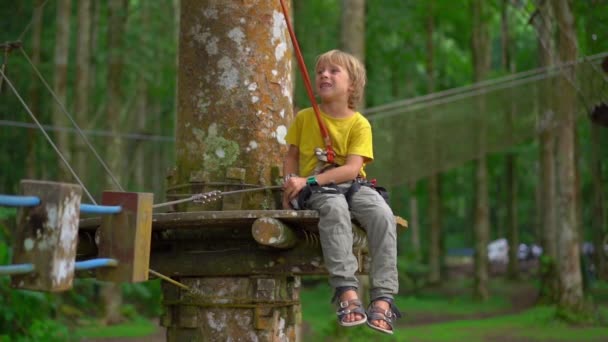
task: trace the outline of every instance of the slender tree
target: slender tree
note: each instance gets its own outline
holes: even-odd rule
[[[126,26],[128,2],[127,0],[111,0],[108,2],[109,8],[108,41],[108,63],[107,86],[107,113],[106,117],[110,131],[118,133],[122,126],[122,119],[121,115],[124,103],[124,89],[122,80],[122,76],[124,63],[124,54],[122,51],[124,48],[124,31]],[[120,183],[124,167],[122,159],[122,153],[123,147],[122,142],[117,135],[113,135],[110,139],[107,149],[108,164],[116,179]],[[106,182],[107,187],[117,189],[118,185],[109,177]]]
[[[91,0],[82,0],[77,2],[78,10],[78,21],[77,44],[78,48],[76,54],[76,76],[74,88],[75,96],[75,102],[74,113],[76,121],[81,127],[86,123],[89,118],[90,74],[90,68],[91,62],[90,58],[91,44]],[[89,155],[86,144],[79,136],[75,141],[75,167],[78,173],[82,175],[87,175],[87,155]]]
[[[604,247],[605,241],[608,236],[608,228],[606,204],[605,182],[602,176],[602,169],[606,162],[602,160],[602,133],[608,133],[606,129],[602,129],[600,125],[592,123],[590,129],[591,151],[591,155],[589,161],[592,180],[592,216],[591,227],[593,234],[594,251],[593,260],[598,278],[604,280],[608,280],[608,262]],[[586,30],[588,36],[593,32],[594,24],[592,20],[586,20]],[[595,41],[592,40],[590,47],[590,53],[594,54],[600,52]],[[600,1],[596,0],[592,0],[591,5],[594,10],[600,10]]]
[[[488,177],[485,143],[486,136],[485,124],[481,118],[478,129],[478,158],[476,162],[475,182],[476,188],[474,223],[475,257],[475,276],[474,297],[481,300],[489,299],[488,282],[488,260],[487,247],[489,242]],[[473,29],[472,34],[472,45],[474,76],[474,81],[478,82],[486,79],[490,66],[490,53],[489,30],[486,2],[482,0],[472,0],[471,4]],[[478,104],[480,113],[485,111],[485,105],[481,98]]]
[[[442,222],[441,217],[441,176],[435,168],[428,179],[429,205],[428,209],[430,225],[429,226],[429,283],[434,284],[440,283],[442,278],[441,267],[442,252],[441,241]],[[435,91],[435,75],[434,46],[433,37],[435,29],[434,13],[435,1],[431,0],[427,2],[428,9],[426,19],[425,31],[426,39],[426,60],[427,92],[429,95]],[[438,146],[430,146],[432,154],[433,162],[431,162],[433,169],[439,164],[437,158]],[[433,143],[437,140],[433,138]]]
[[[107,107],[107,120],[111,132],[118,133],[121,127],[122,120],[121,113],[123,108],[124,94],[122,82],[124,40],[123,40],[127,17],[128,0],[109,0],[108,39],[108,69],[107,82],[108,86]],[[113,135],[107,147],[106,154],[110,171],[114,174],[117,184],[108,176],[106,184],[108,188],[117,189],[120,184],[123,170],[125,170],[122,150],[123,146],[121,139],[117,135]],[[104,314],[106,323],[116,323],[122,319],[120,308],[122,301],[121,288],[116,284],[104,284],[102,291],[102,296],[104,304]]]
[[[54,77],[53,90],[56,95],[59,102],[66,106],[67,95],[67,70],[70,34],[71,0],[59,0],[57,4],[55,53],[54,56]],[[71,159],[71,147],[68,133],[64,131],[58,131],[56,134],[56,145],[69,163]],[[68,127],[68,121],[64,113],[59,105],[55,105],[53,112],[53,124],[60,127]],[[61,164],[59,178],[65,180],[72,179],[64,165]]]
[[[33,14],[31,28],[31,44],[31,59],[33,64],[38,67],[40,66],[41,54],[41,34],[42,28],[43,0],[37,0],[34,4]],[[36,140],[37,135],[35,130],[28,130],[27,138],[26,177],[30,179],[35,179],[38,173],[38,164],[36,161]],[[40,82],[35,81],[30,83],[29,94],[29,103],[31,111],[36,115],[40,115],[42,106],[41,103],[41,89]],[[35,74],[32,79],[37,80],[37,76]]]
[[[340,44],[344,50],[352,54],[358,58],[363,62],[365,62],[365,12],[366,0],[342,0],[341,29],[341,39]]]
[[[575,123],[574,119],[576,100],[576,95],[571,83],[575,80],[574,65],[562,69],[562,76],[559,81],[559,95],[558,100],[559,106],[558,117],[556,158],[557,162],[557,204],[561,219],[557,223],[558,235],[557,246],[558,256],[557,260],[559,280],[558,308],[566,312],[579,312],[584,310],[583,289],[580,262],[580,239],[577,224],[576,190],[575,131]],[[568,0],[556,0],[552,2],[558,25],[558,44],[559,58],[562,63],[575,61],[577,57],[577,46],[573,15]]]
[[[553,91],[553,83],[545,82],[540,98],[540,130],[539,141],[540,147],[539,164],[539,212],[541,227],[541,245],[543,249],[541,276],[540,302],[555,303],[558,290],[557,270],[555,264],[557,260],[557,237],[556,233],[557,215],[555,185],[556,180],[555,157],[554,151],[555,147],[555,114],[552,95]],[[537,11],[532,22],[537,32],[539,62],[541,67],[549,68],[554,64],[553,57],[554,42],[552,33],[554,25],[553,12],[549,1],[539,0],[537,4]]]
[[[516,157],[514,152],[508,152],[505,158],[506,196],[506,215],[507,237],[509,249],[508,256],[508,278],[515,279],[519,278],[519,262],[518,258],[519,232],[517,218],[517,178]],[[501,32],[502,68],[508,73],[514,73],[515,66],[511,58],[511,41],[509,29],[509,7],[508,0],[503,0],[501,6]],[[516,111],[514,101],[510,101],[510,105],[506,109],[506,126],[511,144],[513,140],[513,122]]]
[[[135,121],[130,126],[134,127],[136,132],[141,133],[145,133],[149,110],[148,87],[145,70],[144,72],[143,68],[138,71],[136,84],[137,90],[137,96],[135,106],[135,115],[129,116],[130,121]],[[135,141],[133,151],[134,156],[133,175],[133,186],[139,191],[143,191],[147,185],[145,181],[147,179],[146,174],[149,168],[146,162],[145,154],[144,143],[140,141]],[[144,33],[149,26],[149,10],[150,3],[144,1],[139,4],[139,16],[137,24]]]

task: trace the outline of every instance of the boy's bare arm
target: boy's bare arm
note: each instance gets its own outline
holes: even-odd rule
[[[348,155],[345,165],[340,166],[315,176],[318,184],[323,185],[333,183],[337,184],[353,180],[357,177],[364,161],[364,157],[357,155]],[[291,177],[284,183],[283,207],[287,209],[291,208],[289,201],[297,197],[299,193],[306,185],[306,178],[302,177]],[[284,169],[286,173],[288,170],[288,161],[290,154],[289,151],[285,160]],[[298,159],[296,154],[295,164],[297,164]]]
[[[332,183],[339,184],[348,181],[354,180],[358,176],[365,159],[361,156],[357,155],[348,155],[345,164],[336,168],[331,169],[323,173],[316,176],[316,180],[320,185],[324,185]]]

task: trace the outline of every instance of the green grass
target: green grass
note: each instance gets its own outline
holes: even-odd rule
[[[106,326],[90,326],[78,328],[75,333],[80,338],[103,338],[126,337],[142,337],[151,335],[155,333],[158,327],[152,322],[142,318],[128,323]]]
[[[494,295],[489,301],[482,303],[472,300],[469,280],[459,282],[450,282],[449,287],[426,289],[413,296],[400,296],[396,298],[397,305],[406,316],[397,323],[396,335],[391,336],[380,334],[365,326],[350,328],[338,327],[334,313],[336,307],[328,302],[333,292],[325,283],[311,288],[304,288],[301,294],[303,317],[305,324],[305,340],[334,341],[488,341],[499,339],[503,341],[511,340],[540,341],[608,341],[608,326],[588,326],[574,327],[555,319],[556,308],[547,306],[536,306],[515,314],[505,314],[511,307],[510,297],[526,286],[530,289],[530,283],[515,283],[494,279],[491,284],[491,291]],[[407,324],[423,316],[450,321],[411,326]],[[596,303],[602,303],[598,310],[599,316],[608,317],[608,307],[605,301],[596,299]],[[597,291],[605,290],[604,285],[599,285]],[[493,317],[487,318],[479,318],[481,314]]]

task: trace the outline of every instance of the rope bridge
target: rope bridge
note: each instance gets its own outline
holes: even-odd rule
[[[602,107],[608,100],[608,72],[602,70],[601,62],[606,64],[607,52],[548,68],[542,68],[472,85],[367,109],[365,113],[372,124],[376,154],[375,161],[369,167],[369,173],[381,180],[383,184],[391,187],[417,181],[436,173],[458,167],[466,162],[487,154],[506,151],[516,145],[534,138],[544,131],[554,129],[561,119],[554,105],[543,106],[543,99],[547,99],[549,104],[556,102],[560,92],[555,87],[556,81],[566,73],[574,72],[574,78],[568,80],[569,91],[575,92],[579,97],[578,118],[583,118]],[[479,110],[481,103],[484,110]]]

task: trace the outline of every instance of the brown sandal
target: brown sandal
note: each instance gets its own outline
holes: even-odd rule
[[[368,320],[368,318],[365,311],[362,307],[362,303],[359,299],[355,299],[340,301],[340,297],[347,291],[352,290],[356,292],[357,288],[353,287],[337,287],[331,302],[337,302],[338,306],[338,310],[336,312],[339,325],[349,327],[360,325],[366,323]],[[347,315],[352,313],[358,314],[362,316],[362,318],[358,320],[351,322],[345,322],[344,319]],[[349,307],[353,307],[350,310]]]
[[[369,306],[367,312],[368,319],[366,324],[371,328],[384,333],[393,335],[393,321],[402,316],[400,312],[394,304],[392,299],[385,297],[380,297],[371,302]],[[389,308],[386,310],[382,309],[378,306],[375,306],[374,303],[379,300],[383,300],[389,303]],[[386,322],[391,329],[386,329],[370,323],[375,320],[381,320]]]

